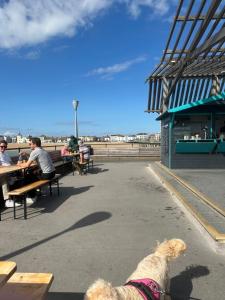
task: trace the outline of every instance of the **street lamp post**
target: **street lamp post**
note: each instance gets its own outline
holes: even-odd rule
[[[75,135],[78,140],[78,125],[77,114],[77,110],[79,103],[79,101],[75,100],[72,101],[72,102],[75,114],[74,127],[75,131]]]

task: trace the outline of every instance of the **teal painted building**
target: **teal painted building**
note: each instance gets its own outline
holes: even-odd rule
[[[225,168],[225,134],[221,133],[222,128],[225,124],[225,93],[221,93],[221,94],[170,109],[158,117],[157,120],[161,121],[161,162],[169,168]]]

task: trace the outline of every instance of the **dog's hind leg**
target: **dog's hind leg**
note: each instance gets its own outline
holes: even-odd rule
[[[170,291],[170,280],[168,279],[166,283],[165,290],[166,294],[165,295],[164,300],[171,300]]]

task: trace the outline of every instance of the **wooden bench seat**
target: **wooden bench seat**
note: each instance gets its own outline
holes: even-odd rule
[[[28,184],[24,186],[11,191],[8,194],[12,199],[14,203],[13,211],[14,213],[14,219],[16,219],[16,211],[15,202],[17,197],[19,196],[23,196],[24,214],[24,219],[27,219],[27,207],[26,198],[26,194],[32,190],[39,188],[47,184],[51,181],[47,180],[38,180],[38,181]]]
[[[0,290],[0,299],[9,300],[44,300],[53,280],[53,274],[49,273],[14,273],[4,286]]]
[[[60,150],[53,150],[55,151],[50,151],[49,154],[56,169],[57,173],[62,173],[62,174],[72,170],[72,161],[65,161],[61,155],[61,154]]]
[[[16,270],[16,264],[15,262],[7,261],[0,261],[0,289],[12,275]]]
[[[22,196],[23,196],[24,212],[24,219],[27,219],[27,209],[26,196],[28,192],[35,189],[40,188],[43,186],[48,184],[49,186],[50,192],[50,196],[52,196],[52,185],[55,184],[57,185],[57,191],[59,196],[59,179],[61,176],[60,174],[56,174],[53,178],[49,180],[47,179],[42,179],[26,185],[22,187],[15,189],[9,192],[8,194],[12,199],[14,201],[14,205],[13,209],[14,213],[14,219],[16,219],[16,211],[15,202],[17,197]],[[1,211],[0,213],[0,221],[1,219]]]
[[[49,180],[39,180],[35,182],[34,182],[19,188],[11,191],[7,194],[10,196],[18,196],[23,195],[27,193],[32,190],[42,187],[44,185],[48,184],[49,182]]]

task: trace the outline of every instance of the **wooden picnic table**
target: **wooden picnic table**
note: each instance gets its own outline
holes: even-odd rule
[[[71,153],[63,156],[70,157],[78,157],[81,155],[78,153]]]
[[[23,170],[27,168],[28,167],[26,167],[22,164],[20,165],[16,165],[4,166],[0,166],[0,176],[3,175],[9,174],[14,172]],[[37,164],[33,164],[28,168],[33,167],[33,168],[38,166],[37,165]]]
[[[5,300],[42,300],[45,298],[53,280],[53,274],[49,273],[15,273],[17,268],[16,263],[9,261],[0,261],[0,299]]]
[[[15,165],[12,165],[8,166],[0,166],[0,175],[4,175],[15,172],[16,171],[23,170],[24,168],[23,166]]]

